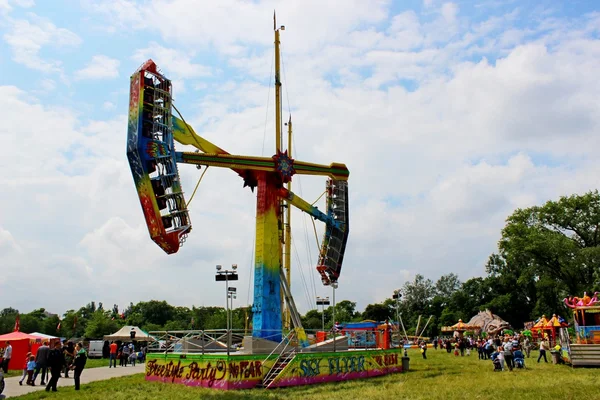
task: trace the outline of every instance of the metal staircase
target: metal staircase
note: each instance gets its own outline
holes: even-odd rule
[[[293,360],[297,353],[294,349],[291,351],[282,353],[278,358],[273,366],[265,376],[262,382],[258,387],[267,388],[271,388],[271,385],[279,375],[285,368],[289,363],[289,362]]]

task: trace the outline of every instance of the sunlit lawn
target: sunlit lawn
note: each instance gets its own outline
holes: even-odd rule
[[[468,357],[457,357],[444,351],[429,349],[427,361],[415,350],[410,351],[411,369],[408,373],[398,374],[377,378],[319,385],[270,390],[260,389],[237,391],[222,391],[165,384],[145,381],[142,374],[83,385],[81,392],[75,392],[73,388],[60,388],[60,399],[104,400],[183,399],[215,398],[220,399],[262,399],[266,398],[291,400],[322,399],[371,399],[375,400],[402,399],[444,400],[451,399],[529,399],[536,400],[548,398],[557,399],[596,399],[600,397],[600,369],[573,369],[565,365],[537,364],[535,359],[526,359],[527,369],[501,372],[494,372],[491,361],[479,361],[476,352]],[[53,397],[45,392],[37,392],[19,397],[19,399],[41,399]],[[531,354],[537,358],[537,351]]]

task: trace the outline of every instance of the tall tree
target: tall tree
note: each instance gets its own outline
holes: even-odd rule
[[[460,289],[461,285],[458,275],[453,273],[449,273],[449,274],[441,276],[435,284],[436,295],[449,299],[456,291]]]
[[[584,291],[598,290],[600,286],[600,198],[598,190],[584,194],[562,197],[557,201],[548,201],[545,205],[516,210],[508,219],[499,244],[500,254],[507,262],[528,270],[537,279],[544,277],[555,280],[562,295],[579,295]]]

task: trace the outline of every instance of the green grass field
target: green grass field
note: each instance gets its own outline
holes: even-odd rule
[[[475,399],[538,400],[543,398],[562,399],[598,399],[600,393],[598,383],[599,371],[595,369],[573,369],[566,365],[537,364],[535,359],[526,359],[527,369],[501,372],[494,372],[491,361],[479,361],[476,353],[468,357],[456,357],[445,352],[429,349],[427,360],[423,360],[417,350],[410,350],[411,368],[410,372],[377,378],[319,385],[270,390],[260,389],[237,391],[221,391],[150,382],[145,382],[142,374],[83,385],[81,392],[75,392],[73,388],[60,388],[60,399],[103,400],[181,399],[186,400],[203,398],[226,399],[279,399],[294,400],[323,399],[371,399],[376,400],[401,398],[426,400]],[[37,392],[17,398],[22,399],[43,399],[57,397],[45,392]],[[537,352],[532,352],[532,356],[537,356]]]

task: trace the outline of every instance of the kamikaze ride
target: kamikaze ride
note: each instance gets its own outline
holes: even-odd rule
[[[152,60],[148,60],[131,76],[127,149],[127,155],[150,236],[168,255],[177,252],[191,231],[192,226],[178,171],[178,163],[228,168],[234,171],[242,178],[244,185],[257,190],[254,302],[253,307],[253,337],[281,341],[282,319],[281,289],[283,290],[290,316],[301,342],[306,340],[290,291],[290,205],[294,206],[326,224],[317,268],[324,284],[336,286],[340,274],[349,228],[347,179],[350,173],[344,164],[321,165],[294,160],[291,153],[291,117],[288,124],[288,149],[282,150],[282,120],[279,41],[280,29],[275,28],[276,149],[272,157],[233,155],[197,134],[184,120],[173,105],[171,81],[162,74]],[[291,192],[291,182],[295,174],[326,176],[327,211],[323,212]],[[195,147],[198,152],[181,152],[175,150],[174,141]],[[174,109],[180,117],[172,114]]]

